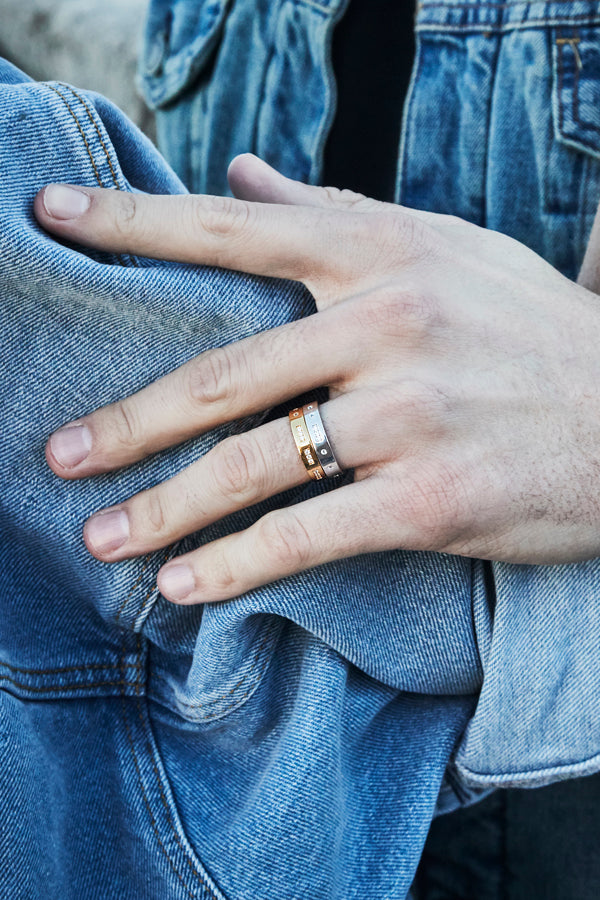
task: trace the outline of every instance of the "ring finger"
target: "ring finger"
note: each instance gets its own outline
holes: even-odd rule
[[[89,550],[99,559],[113,562],[159,549],[230,514],[307,481],[308,475],[295,446],[287,419],[278,419],[242,434],[225,439],[198,461],[171,479],[136,495],[123,503],[97,513],[88,520],[84,528],[84,539]],[[369,444],[365,439],[371,427],[364,415],[358,423],[348,412],[362,401],[355,391],[354,396],[345,395],[320,407],[341,468],[349,468],[376,461],[366,455]]]

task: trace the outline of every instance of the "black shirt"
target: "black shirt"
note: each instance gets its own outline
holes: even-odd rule
[[[324,154],[323,184],[348,188],[381,200],[393,201],[403,103],[409,84],[414,55],[414,0],[351,0],[347,11],[335,29],[332,48],[333,67],[338,89],[338,99],[336,113]]]

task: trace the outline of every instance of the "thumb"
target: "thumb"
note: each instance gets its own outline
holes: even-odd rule
[[[247,153],[235,157],[228,168],[228,179],[232,192],[237,199],[256,202],[297,205],[324,208],[363,211],[371,212],[383,205],[351,191],[307,185],[284,176],[265,162],[252,154]]]

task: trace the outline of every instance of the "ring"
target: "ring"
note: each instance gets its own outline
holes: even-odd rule
[[[326,433],[318,407],[317,401],[312,401],[301,407],[296,407],[289,412],[289,419],[295,443],[302,461],[310,477],[315,480],[320,480],[324,477],[334,477],[343,473],[336,459]]]
[[[325,473],[317,457],[315,450],[310,439],[302,408],[298,407],[289,411],[289,419],[293,437],[301,459],[306,469],[309,476],[314,480],[320,480],[325,477]]]

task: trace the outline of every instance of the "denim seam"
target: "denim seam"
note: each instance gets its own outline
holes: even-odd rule
[[[594,773],[600,764],[600,753],[596,753],[584,759],[569,763],[563,763],[552,766],[534,767],[523,771],[502,773],[479,772],[470,768],[462,762],[456,761],[456,767],[468,784],[473,782],[477,784],[505,785],[509,786],[514,781],[517,785],[530,780],[532,776],[546,778],[564,778],[567,773],[569,777],[585,776],[590,766],[594,766]]]
[[[573,23],[592,26],[600,24],[600,16],[581,15],[568,18],[562,17],[555,19],[541,19],[518,22],[511,22],[500,24],[482,22],[459,24],[450,24],[434,22],[418,23],[414,29],[419,32],[427,32],[427,31],[444,33],[467,32],[489,34],[499,34],[525,30],[536,27],[545,28],[563,25],[567,26]]]
[[[573,93],[573,116],[577,124],[582,128],[599,133],[600,133],[600,128],[592,123],[582,121],[579,116],[579,109],[580,71],[580,65],[578,65],[576,60],[575,71],[575,77]],[[580,42],[580,35],[577,31],[572,41]],[[561,51],[564,49],[564,45],[560,45]],[[573,47],[573,52],[575,55],[575,50]]]
[[[488,227],[488,204],[487,200],[488,194],[488,182],[490,146],[490,132],[492,117],[492,106],[495,100],[496,80],[498,61],[500,53],[501,43],[497,40],[493,54],[493,62],[491,67],[490,84],[489,92],[487,92],[488,100],[486,107],[485,139],[486,143],[484,162],[483,181],[483,201],[484,207],[482,216],[484,227]]]
[[[145,736],[146,751],[155,776],[166,817],[176,843],[182,852],[184,859],[194,876],[201,886],[209,892],[213,900],[223,900],[213,889],[206,875],[198,871],[195,863],[190,860],[188,851],[183,845],[177,831],[168,802],[165,796],[161,778],[155,763],[153,751],[146,733],[147,724],[144,720],[141,703],[140,679],[141,671],[139,671],[136,689],[136,703],[142,731]],[[136,772],[146,808],[150,817],[152,829],[163,853],[180,882],[190,897],[195,897],[161,838],[144,783],[137,755],[135,749],[135,744],[127,719],[126,695],[122,694],[123,719]],[[138,661],[141,669],[142,643],[138,634],[137,643]],[[123,646],[123,664],[125,660],[126,648]]]
[[[56,86],[51,84],[45,85],[57,95],[66,107],[72,118],[82,139],[96,177],[99,186],[104,187],[92,150],[76,113],[66,98]],[[61,87],[69,89],[80,102],[84,108],[88,118],[94,128],[110,169],[113,181],[117,189],[121,189],[116,176],[115,168],[110,157],[109,151],[103,139],[99,128],[88,105],[80,95],[68,86],[61,83]],[[142,569],[118,611],[115,621],[117,624],[128,601],[141,580],[153,554],[149,554]],[[122,266],[126,267],[127,263],[121,256],[116,257]],[[136,259],[129,257],[133,265],[137,265]],[[150,595],[146,595],[145,603]],[[127,682],[123,681],[122,686]],[[120,684],[119,681],[113,684]]]
[[[415,33],[415,53],[412,71],[403,107],[397,166],[397,175],[395,191],[395,202],[401,204],[407,179],[408,154],[407,145],[412,124],[411,117],[415,92],[422,64],[422,35]]]
[[[475,562],[471,560],[470,571],[470,576],[471,580],[470,587],[470,602],[471,624],[472,638],[475,654],[479,678],[482,682],[484,675],[484,669],[482,655],[479,644],[477,629],[475,607],[475,577],[474,568]]]
[[[130,589],[118,610],[115,619],[115,623],[117,624],[126,606],[134,591],[140,583],[147,568],[150,563],[153,554],[148,554],[136,580],[133,584]]]
[[[111,173],[113,182],[116,188],[120,190],[120,187],[114,166],[110,156],[109,151],[103,139],[97,122],[93,117],[88,105],[87,104],[84,99],[76,90],[69,86],[61,83],[61,86],[70,90],[72,94],[76,97],[83,106],[89,120],[96,132],[99,141],[105,154]]]
[[[140,605],[131,625],[131,630],[135,631],[136,624],[152,600],[153,593],[158,592],[157,584],[153,583]],[[170,558],[173,558],[175,550],[179,542],[167,548],[159,562],[159,567],[163,566]],[[124,605],[121,608],[120,612],[122,612]],[[152,553],[149,558],[151,560]]]
[[[83,98],[72,86],[59,82],[59,84],[67,90],[80,102],[84,109],[88,118],[94,129],[105,156],[108,165],[110,170],[114,187],[118,190],[122,190],[118,180],[115,167],[111,158],[110,153],[102,137],[98,123],[94,117],[88,105]],[[65,104],[74,119],[83,138],[89,155],[95,170],[98,178],[98,172],[87,141],[77,116],[63,95],[54,88]],[[139,267],[139,264],[135,257],[129,254],[123,255],[115,254],[120,265],[127,266],[126,259],[130,261],[133,267]],[[99,181],[100,187],[104,187],[100,179]]]
[[[79,101],[83,107],[90,122],[94,128],[110,169],[114,185],[117,189],[121,190],[113,163],[108,149],[103,139],[97,123],[88,105],[80,94],[69,86],[61,83],[61,87],[68,89]],[[63,94],[62,94],[54,85],[49,84],[45,85],[60,97],[74,120],[83,141],[100,187],[104,187],[90,146],[77,115]],[[146,570],[152,558],[152,554],[148,554],[142,569],[118,610],[115,619],[115,624],[118,624],[122,614],[135,589],[139,585]],[[154,585],[142,602],[141,612],[145,607],[154,589]],[[126,262],[122,257],[118,256],[119,263],[126,268]],[[129,258],[134,266],[137,266],[137,261],[131,255]]]
[[[92,670],[110,670],[119,667],[113,663],[107,663],[87,664],[76,666],[61,667],[53,668],[39,668],[21,667],[13,666],[7,663],[0,662],[0,667],[5,668],[12,672],[16,673],[36,675],[47,674],[56,674]],[[129,666],[129,668],[137,668],[137,666]],[[0,672],[0,678],[4,676]]]
[[[489,1],[491,2],[467,2],[458,4],[445,2],[419,3],[417,7],[417,11],[433,8],[445,8],[449,10],[460,9],[485,9],[489,8],[498,9],[502,9],[513,8],[517,6],[545,5],[549,2],[553,5],[551,0],[513,0],[513,2],[502,2],[498,3]],[[579,4],[582,0],[558,0],[559,5],[568,4],[572,5]]]
[[[136,683],[128,680],[123,680],[88,683],[74,683],[65,685],[33,686],[25,683],[19,682],[9,676],[0,675],[0,681],[7,681],[15,687],[21,689],[34,693],[41,693],[48,692],[85,690],[103,687],[115,687],[134,686]],[[112,667],[117,669],[117,666]]]
[[[71,115],[83,141],[89,157],[99,186],[103,187],[102,181],[94,158],[82,127],[74,111],[62,93],[52,84],[47,84],[48,89],[54,92],[62,101]]]

